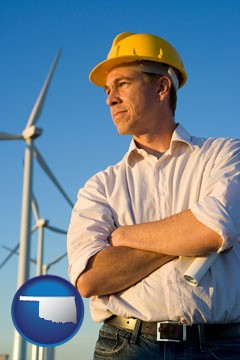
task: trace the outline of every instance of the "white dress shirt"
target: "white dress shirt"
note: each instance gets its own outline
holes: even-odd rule
[[[129,150],[120,162],[93,176],[79,192],[77,201],[73,210],[68,233],[69,274],[73,285],[84,270],[90,257],[109,245],[107,238],[116,227],[160,220],[190,208],[198,220],[221,235],[223,242],[217,259],[197,286],[192,288],[183,278],[183,274],[192,262],[194,257],[180,257],[166,264],[126,290],[112,295],[92,297],[90,303],[91,312],[93,320],[99,322],[114,314],[126,317],[133,317],[148,321],[174,320],[186,323],[205,323],[240,322],[240,169],[240,140],[225,138],[214,138],[204,139],[191,136],[179,123],[173,134],[169,149],[159,159],[136,147],[136,143],[132,140]]]

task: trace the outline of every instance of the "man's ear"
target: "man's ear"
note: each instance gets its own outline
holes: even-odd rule
[[[159,78],[159,88],[158,92],[161,99],[162,95],[164,97],[169,93],[172,85],[170,79],[168,78],[169,77],[163,76]]]

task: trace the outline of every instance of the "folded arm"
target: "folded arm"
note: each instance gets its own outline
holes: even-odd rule
[[[112,294],[123,290],[138,282],[157,269],[166,263],[175,258],[175,256],[170,256],[152,252],[128,248],[129,247],[116,247],[108,246],[99,252],[89,260],[86,269],[80,276],[77,281],[77,288],[82,296],[86,297]]]
[[[123,246],[160,253],[176,256],[195,256],[205,254],[216,251],[222,246],[222,237],[214,231],[199,221],[197,219],[189,209],[180,213],[159,221],[127,226],[118,227],[111,235],[110,242],[113,246]]]
[[[110,241],[113,246],[107,247],[99,252],[89,260],[87,267],[78,279],[77,286],[80,293],[85,297],[110,294],[124,290],[147,276],[152,272],[171,260],[178,256],[191,256],[200,255],[215,251],[221,246],[222,238],[215,232],[198,221],[191,211],[188,210],[163,220],[159,221],[136,225],[124,226],[118,228],[111,234]]]
[[[114,230],[114,223],[111,210],[106,201],[102,182],[91,182],[89,187],[84,191],[79,201],[80,210],[76,209],[72,229],[73,240],[70,245],[71,252],[75,255],[81,240],[81,251],[76,258],[82,259],[80,264],[75,266],[81,274],[77,281],[77,288],[83,296],[102,295],[112,294],[123,290],[135,284],[144,278],[167,262],[178,256],[195,256],[223,250],[230,248],[239,236],[240,227],[239,222],[240,211],[239,200],[240,178],[239,172],[240,166],[240,158],[238,148],[234,153],[235,143],[223,147],[225,153],[217,157],[215,167],[211,174],[208,186],[205,185],[205,194],[192,206],[191,210],[185,210],[162,220],[137,225],[121,226]],[[84,261],[87,253],[97,254],[89,258],[87,265]],[[109,240],[112,246],[106,246],[106,240],[111,233]],[[92,249],[97,245],[98,249],[93,253]],[[81,226],[79,230],[79,215],[81,219]],[[93,213],[95,218],[90,222]]]

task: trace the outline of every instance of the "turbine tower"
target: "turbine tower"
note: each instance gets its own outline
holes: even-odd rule
[[[24,163],[23,188],[22,201],[21,226],[20,233],[19,258],[18,275],[18,288],[29,279],[30,240],[31,234],[31,213],[32,191],[33,167],[33,156],[35,156],[41,166],[55,184],[72,207],[72,203],[56,179],[40,154],[34,145],[34,140],[41,135],[42,131],[41,129],[35,126],[42,112],[48,89],[50,84],[62,50],[59,50],[56,56],[45,81],[27,122],[22,134],[12,134],[0,132],[0,140],[24,140],[26,144]],[[16,330],[15,332],[13,354],[13,360],[26,360],[26,342]]]

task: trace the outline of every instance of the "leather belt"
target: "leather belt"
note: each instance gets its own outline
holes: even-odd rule
[[[193,341],[199,338],[200,331],[204,333],[205,340],[212,340],[233,338],[240,337],[240,324],[198,324],[188,325],[172,322],[149,322],[141,321],[140,329],[139,330],[139,334],[148,335],[154,336],[157,340],[164,341]],[[127,318],[116,316],[112,316],[104,321],[105,324],[118,328],[130,331],[134,331],[136,324],[138,320],[134,318]]]

